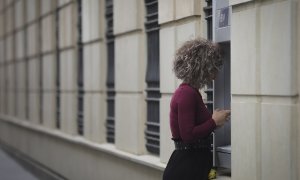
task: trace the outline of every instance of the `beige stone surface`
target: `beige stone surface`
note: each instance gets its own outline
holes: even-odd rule
[[[26,33],[27,39],[26,43],[27,49],[26,47],[27,51],[26,55],[29,56],[37,55],[39,46],[38,41],[38,24],[34,23],[36,24],[33,24],[29,26],[28,27]]]
[[[231,90],[232,94],[260,94],[260,65],[259,50],[257,47],[257,38],[258,32],[256,32],[257,26],[257,15],[258,10],[253,6],[240,10],[233,13],[232,18],[231,39],[232,37],[231,46]]]
[[[0,27],[1,25],[0,32],[0,37],[4,36],[5,32],[4,24],[5,24],[4,14],[2,13],[0,13]]]
[[[246,99],[240,98],[235,98],[233,95],[231,106],[231,139],[232,155],[231,159],[232,175],[232,179],[255,180],[260,180],[261,166],[261,116],[260,108],[259,99],[253,98]]]
[[[5,51],[5,41],[4,40],[0,40],[0,63],[5,62],[5,53],[4,55]]]
[[[4,69],[5,71],[4,66],[1,67],[0,65],[0,91],[4,91],[5,87],[5,72]]]
[[[54,135],[49,136],[39,132],[20,128],[12,124],[3,122],[0,120],[0,137],[1,141],[6,143],[26,154],[37,161],[47,165],[51,169],[69,179],[76,180],[88,179],[91,180],[97,180],[101,179],[106,180],[114,180],[118,179],[127,180],[131,180],[135,179],[142,180],[161,180],[163,171],[137,162],[135,160],[137,156],[132,155],[125,153],[119,151],[111,145],[101,145],[95,144],[78,137],[72,140],[68,138],[72,137],[57,132],[53,132]],[[148,159],[152,159],[149,156]]]
[[[296,45],[295,31],[296,11],[294,2],[290,1],[270,1],[263,3],[252,3],[234,7],[232,22],[232,82],[232,141],[232,179],[297,179],[297,171],[298,163],[296,159],[297,155],[296,142],[300,140],[296,135],[297,129],[298,117],[295,102],[297,101],[292,97],[297,94],[296,81]],[[290,12],[279,16],[277,12]],[[280,48],[280,52],[275,50]]]
[[[24,16],[25,12],[24,14],[25,7],[24,9],[25,3],[25,1],[16,1],[14,7],[15,8],[14,11],[15,11],[14,18],[15,22],[14,20],[15,23],[14,24],[15,28],[19,28],[23,26],[24,24],[25,19]]]
[[[11,92],[15,90],[15,72],[14,65],[12,64],[8,64],[10,65],[6,66],[6,86],[7,90]]]
[[[116,94],[115,103],[115,144],[118,149],[135,154],[143,154],[145,151],[145,136],[144,134],[146,118],[146,107],[145,96],[142,94]]]
[[[261,136],[261,150],[262,174],[261,179],[267,180],[280,179],[296,179],[296,174],[298,170],[296,167],[297,159],[294,157],[297,157],[296,147],[297,139],[296,134],[297,130],[297,126],[295,126],[298,120],[296,105],[291,104],[287,103],[279,103],[267,102],[262,104],[262,114],[261,127],[262,131]]]
[[[6,0],[5,2],[6,6],[8,6],[15,0]]]
[[[162,163],[167,163],[174,149],[174,145],[172,140],[171,139],[172,137],[169,122],[170,103],[172,95],[168,94],[163,94],[160,100],[160,144],[160,159]]]
[[[17,72],[16,77],[17,75],[16,80],[16,90],[20,92],[25,92],[26,86],[26,65],[24,61],[22,61],[17,63],[16,64],[16,70]]]
[[[75,52],[72,48],[71,50],[67,50],[60,53],[60,66],[61,70],[60,77],[60,86],[61,90],[66,91],[73,91],[77,89],[77,60],[75,57]]]
[[[54,54],[47,54],[49,55],[44,55],[42,58],[43,72],[42,70],[43,75],[42,76],[43,80],[42,87],[43,90],[56,90],[56,74],[56,55]]]
[[[103,38],[103,34],[104,32],[103,23],[105,15],[104,14],[105,9],[104,8],[104,0],[90,0],[88,1],[82,1],[82,21],[83,25],[82,34],[82,38],[83,42],[86,42],[91,41],[95,39]]]
[[[10,33],[12,32],[14,27],[13,20],[13,9],[11,5],[8,9],[7,7],[4,13],[5,15],[5,27],[4,25],[5,31],[6,33]]]
[[[27,119],[26,116],[26,105],[27,107],[26,100],[26,93],[24,92],[17,92],[16,95],[17,100],[16,109],[16,117],[21,119],[23,120]]]
[[[39,1],[37,0],[27,0],[25,1],[26,5],[26,22],[28,23],[33,21],[37,19],[38,15],[38,13],[37,9],[39,6]]]
[[[25,33],[24,31],[20,31],[16,33],[15,38],[15,57],[18,61],[19,60],[22,58],[24,58],[25,54],[25,47],[24,43]]]
[[[254,0],[229,0],[229,5],[231,6],[240,4],[253,1]]]
[[[296,52],[294,48],[295,40],[291,37],[295,36],[293,25],[296,10],[292,8],[293,3],[289,1],[283,1],[279,2],[262,4],[261,7],[250,4],[244,7],[239,7],[239,10],[234,11],[232,18],[232,82],[232,93],[245,94],[284,95],[295,95],[296,91],[296,61],[295,56]],[[290,12],[281,16],[276,13],[280,11]],[[280,51],[274,51],[274,49],[280,49]]]
[[[0,93],[0,113],[3,114],[4,114],[5,110],[5,94],[3,90],[1,90]]]
[[[174,90],[176,86],[176,78],[172,70],[173,66],[173,62],[176,49],[176,27],[172,26],[170,27],[163,27],[160,31],[160,82],[160,92],[163,93],[172,93]]]
[[[30,105],[28,108],[29,112],[28,113],[29,117],[29,121],[34,124],[40,124],[40,94],[36,92],[30,92],[28,96],[28,101],[29,101],[27,106]]]
[[[39,3],[41,4],[41,8],[40,12],[41,10],[41,15],[47,14],[48,13],[52,11],[53,11],[56,6],[56,0],[52,1],[54,0],[43,0]]]
[[[5,6],[5,1],[0,1],[0,10],[2,10]]]
[[[11,35],[9,36],[7,36],[5,42],[5,59],[7,62],[12,61],[14,57],[13,48],[13,42],[14,44],[13,40],[13,36]]]
[[[55,50],[56,37],[55,34],[55,16],[53,15],[49,15],[51,16],[47,16],[41,20],[41,25],[42,41],[41,48],[42,52],[53,51]]]
[[[179,0],[175,0],[176,6],[175,5],[176,13],[176,19],[186,18],[187,17],[191,16],[200,15],[202,10],[203,10],[203,7],[201,7],[201,0],[184,0],[186,1]]]
[[[159,19],[159,23],[161,24],[173,21],[175,18],[175,1],[173,0],[159,0],[158,3],[158,8],[159,14],[158,12]]]
[[[77,134],[77,93],[61,93],[60,96],[60,110],[61,114],[60,119],[60,129],[65,133],[73,135]]]
[[[135,92],[140,92],[144,90],[145,72],[146,61],[145,48],[145,41],[143,33],[135,33],[129,35],[116,38],[115,43],[115,87],[116,91]]]
[[[37,58],[33,58],[35,59],[30,59],[28,62],[28,77],[29,85],[28,87],[29,91],[33,91],[37,92],[40,88],[40,60]]]
[[[74,0],[59,0],[58,3],[59,6],[62,6],[66,4],[67,3],[69,3],[73,1]]]
[[[126,0],[128,1],[120,0],[115,0],[113,6],[113,20],[114,34],[118,34],[144,28],[143,27],[145,12],[144,1],[136,0]]]
[[[106,63],[107,63],[105,58],[104,60],[103,51],[104,47],[103,42],[95,42],[97,43],[89,44],[84,46],[84,59],[83,63],[84,63],[83,67],[84,69],[83,71],[84,75],[83,74],[84,82],[84,89],[88,91],[103,91],[105,86],[106,86],[106,68],[107,70]]]
[[[42,118],[43,126],[54,129],[56,126],[56,92],[54,91],[52,92],[43,92],[42,96],[43,100],[42,111]]]
[[[201,32],[201,23],[200,18],[196,18],[198,19],[190,19],[182,23],[177,25],[176,28],[176,41],[177,39],[176,45],[176,49],[180,47],[183,43],[189,40],[191,40],[195,38],[200,36]]]
[[[106,107],[106,103],[105,98],[106,96],[100,93],[86,93],[84,96],[84,137],[94,142],[96,142],[101,143],[105,141],[106,137],[106,130],[105,126],[106,120],[106,112],[107,114]]]
[[[271,4],[262,5],[260,13],[260,33],[261,73],[262,73],[261,80],[261,94],[278,95],[294,95],[297,93],[296,80],[297,69],[296,68],[296,62],[295,54],[296,56],[295,44],[296,38],[292,38],[296,36],[294,29],[295,29],[295,24],[292,23],[295,17],[296,9],[291,7],[295,5],[292,1],[284,1],[280,2],[275,2]],[[288,12],[290,13],[279,14],[277,12]]]
[[[10,116],[14,116],[15,114],[15,97],[16,97],[14,92],[10,91],[12,92],[8,92],[6,93],[7,99],[7,105],[6,103],[7,114],[12,115]]]
[[[71,4],[61,9],[59,15],[60,19],[59,24],[60,29],[59,30],[59,47],[62,48],[72,46],[74,46],[76,41],[76,31],[73,30],[77,28],[76,25],[75,19],[76,15],[75,10],[75,5],[73,4]]]

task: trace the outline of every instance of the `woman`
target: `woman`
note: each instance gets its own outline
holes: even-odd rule
[[[218,45],[207,40],[203,39],[195,39],[185,43],[178,50],[175,57],[173,69],[177,78],[178,78],[184,81],[176,90],[173,95],[170,105],[170,126],[172,134],[172,138],[175,143],[175,149],[171,156],[163,175],[163,180],[207,180],[209,172],[212,166],[212,155],[210,150],[211,144],[209,137],[214,129],[223,125],[230,114],[230,110],[215,110],[212,115],[209,112],[203,102],[199,89],[204,87],[208,83],[215,79],[216,75],[222,64],[219,47]]]

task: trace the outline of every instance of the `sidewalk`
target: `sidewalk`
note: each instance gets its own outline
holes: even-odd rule
[[[3,180],[38,180],[38,178],[37,178],[29,172],[27,171],[12,158],[8,155],[0,148],[0,179]]]

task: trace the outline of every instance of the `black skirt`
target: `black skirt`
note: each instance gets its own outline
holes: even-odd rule
[[[212,154],[210,150],[208,149],[202,150],[204,149],[191,149],[189,150],[174,150],[174,151],[171,156],[168,163],[163,175],[163,180],[207,180],[209,172],[212,167]]]

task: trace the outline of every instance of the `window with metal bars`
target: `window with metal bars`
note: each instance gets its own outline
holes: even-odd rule
[[[107,57],[107,63],[108,67],[106,84],[107,88],[107,109],[106,130],[106,138],[107,142],[112,143],[116,142],[115,141],[115,90],[114,88],[115,84],[114,75],[115,77],[114,68],[114,44],[115,46],[113,31],[113,0],[106,0],[106,11],[105,15],[106,21],[106,35]]]
[[[61,116],[60,107],[60,58],[59,41],[59,8],[56,8],[55,15],[55,34],[56,42],[55,40],[56,54],[56,128],[60,129],[60,120]]]
[[[207,23],[207,39],[212,40],[213,36],[212,15],[212,0],[206,0],[207,4],[207,6],[203,8],[203,9],[205,13],[205,19]],[[213,113],[214,103],[213,104],[214,100],[213,98],[214,96],[214,83],[212,80],[211,82],[207,84],[205,91],[205,92],[207,96],[205,103],[205,104],[210,112]],[[213,153],[214,149],[214,133],[212,133],[210,137],[211,145],[211,150]]]
[[[212,36],[213,34],[212,29],[213,31],[212,22],[212,0],[206,0],[207,4],[206,8],[205,6],[204,9],[205,15],[205,19],[207,23],[207,39],[212,40],[213,36]],[[205,103],[210,112],[213,113],[213,89],[214,89],[213,85],[213,81],[207,85],[207,90],[206,88],[205,92],[207,95],[207,99]]]
[[[145,134],[146,140],[146,148],[148,152],[159,155],[160,143],[160,133],[159,106],[159,101],[161,96],[160,91],[160,86],[159,63],[159,35],[158,12],[158,0],[145,0],[146,12],[146,20],[145,25],[147,36],[147,68],[146,77],[147,89],[146,87],[147,97],[146,99],[147,103],[147,118]]]
[[[84,131],[84,90],[83,71],[83,52],[82,33],[82,0],[77,0],[78,21],[77,26],[78,33],[77,40],[77,50],[78,56],[77,55],[78,70],[77,68],[78,76],[77,82],[78,88],[78,102],[77,121],[77,130],[78,134],[83,135]]]

